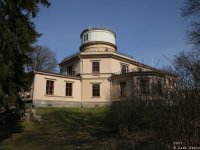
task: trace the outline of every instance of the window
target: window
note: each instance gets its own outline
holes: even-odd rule
[[[138,68],[138,71],[141,72],[144,70],[142,68]]]
[[[100,72],[99,62],[92,62],[92,73],[97,74]]]
[[[147,79],[141,79],[140,82],[140,88],[141,94],[149,94],[149,80]]]
[[[73,66],[68,66],[67,69],[67,75],[73,75]]]
[[[85,34],[83,37],[83,41],[85,42],[88,41],[88,34]]]
[[[100,84],[92,84],[92,96],[95,97],[99,97],[100,95]]]
[[[128,73],[128,65],[121,65],[121,73],[123,74]]]
[[[158,80],[157,83],[157,91],[159,95],[162,95],[162,84],[161,80]]]
[[[67,81],[66,86],[66,96],[72,96],[72,83],[68,83]]]
[[[49,95],[54,95],[54,81],[48,80],[46,82],[46,94]]]
[[[120,82],[120,96],[126,96],[126,82]]]

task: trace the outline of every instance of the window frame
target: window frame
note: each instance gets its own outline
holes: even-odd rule
[[[67,75],[73,75],[73,65],[69,65],[71,66],[67,66]]]
[[[100,84],[98,83],[93,83],[92,86],[92,97],[100,97]],[[95,86],[96,86],[96,87],[95,88]]]
[[[129,69],[129,66],[126,64],[121,64],[121,74],[123,74],[128,73]]]
[[[83,42],[89,41],[88,40],[88,34],[89,33],[83,35]]]
[[[163,93],[163,89],[162,82],[159,78],[159,80],[157,80],[157,91],[159,95],[162,95]]]
[[[120,82],[120,96],[123,97],[123,96],[126,97],[126,83],[127,82],[124,81]]]
[[[66,82],[65,87],[65,96],[73,96],[73,83],[71,82]],[[69,85],[70,85],[70,86],[69,87]]]
[[[46,95],[54,95],[54,81],[52,80],[46,80]]]
[[[150,94],[150,84],[149,84],[150,81],[149,79],[140,79],[140,92],[141,92],[141,94]],[[146,81],[144,82],[144,81]],[[145,82],[146,82],[146,83]]]
[[[100,72],[100,62],[98,61],[92,61],[92,73],[95,74],[99,74]],[[96,62],[96,66],[95,64]],[[98,65],[97,66],[97,64],[98,64]]]

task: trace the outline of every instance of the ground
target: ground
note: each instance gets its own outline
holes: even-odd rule
[[[32,149],[30,150],[51,149],[94,149],[92,148],[98,149],[98,145],[102,145],[105,139],[112,136],[113,129],[107,125],[109,120],[106,116],[107,108],[82,108],[84,109],[78,108],[37,108],[37,113],[42,116],[42,122],[32,122],[24,121],[19,123],[17,132],[4,139],[0,143],[0,149],[15,149],[23,150]]]

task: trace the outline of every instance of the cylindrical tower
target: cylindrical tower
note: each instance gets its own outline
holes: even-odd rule
[[[90,28],[85,30],[80,34],[81,42],[80,51],[85,52],[115,52],[117,50],[117,46],[115,44],[116,34],[112,30],[105,28]]]

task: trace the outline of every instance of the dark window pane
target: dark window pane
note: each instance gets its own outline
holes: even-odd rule
[[[99,66],[99,62],[92,62],[92,73],[99,73],[99,69],[100,71]]]
[[[126,96],[126,82],[120,82],[120,91],[121,89],[120,94],[122,96]]]
[[[158,94],[161,95],[162,95],[162,84],[161,80],[158,80],[157,83]]]
[[[140,82],[140,89],[142,94],[149,94],[149,80],[147,79],[141,79]]]
[[[122,65],[121,68],[121,73],[123,74],[128,73],[128,66],[126,65]]]
[[[67,69],[67,75],[73,75],[73,66],[68,66]]]
[[[72,83],[66,83],[66,96],[72,96]]]
[[[93,84],[92,87],[92,96],[100,96],[100,84]]]
[[[88,41],[88,34],[85,34],[83,37],[83,41],[85,42]]]
[[[49,95],[53,95],[54,93],[54,81],[48,80],[46,82],[46,94]]]

